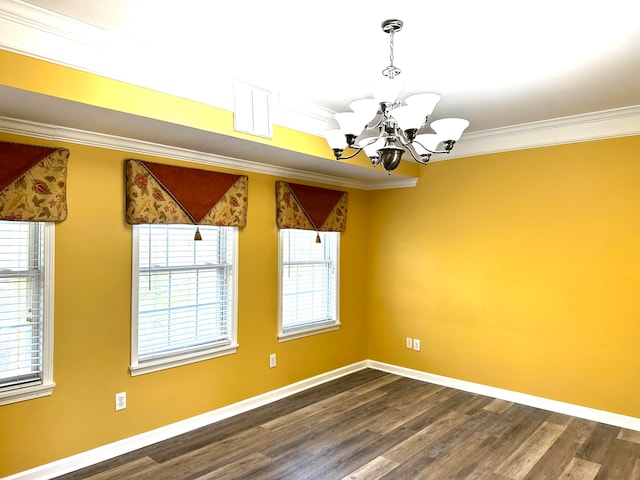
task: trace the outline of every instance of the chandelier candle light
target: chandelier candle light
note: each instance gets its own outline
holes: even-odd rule
[[[353,158],[363,149],[374,167],[380,164],[390,174],[400,163],[403,154],[406,150],[416,162],[426,165],[432,154],[449,153],[470,122],[461,118],[447,118],[434,121],[429,125],[435,133],[417,133],[426,125],[428,117],[434,109],[441,97],[434,93],[422,93],[409,96],[402,102],[398,100],[400,93],[404,87],[404,82],[396,78],[402,71],[394,65],[394,34],[402,29],[403,21],[395,19],[388,19],[381,24],[382,30],[390,35],[390,64],[381,72],[384,77],[372,85],[373,98],[356,100],[350,103],[351,112],[336,113],[335,118],[341,128],[324,131],[323,135],[332,149],[337,160]],[[341,156],[346,148],[356,149],[354,153],[348,156]],[[377,131],[377,136],[368,136],[367,132]],[[444,150],[436,150],[441,143]]]

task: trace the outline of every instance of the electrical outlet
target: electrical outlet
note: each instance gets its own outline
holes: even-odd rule
[[[420,351],[421,345],[421,343],[419,339],[413,339],[413,350],[418,351]]]
[[[411,349],[412,347],[412,338],[408,337],[406,337],[406,348]]]
[[[274,353],[269,355],[269,368],[273,368],[276,367],[276,354]]]
[[[115,409],[116,411],[121,410],[126,408],[126,392],[115,393]]]

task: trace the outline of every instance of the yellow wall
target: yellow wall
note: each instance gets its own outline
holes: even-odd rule
[[[274,182],[280,178],[249,173],[249,201],[248,224],[239,234],[238,350],[236,354],[132,378],[128,371],[130,355],[131,229],[125,222],[123,185],[124,159],[133,157],[155,161],[177,162],[93,147],[0,134],[2,140],[68,147],[71,153],[68,177],[68,220],[56,225],[54,373],[55,388],[52,396],[0,407],[0,477],[27,469],[187,418],[365,359],[365,279],[366,255],[362,248],[366,243],[365,193],[350,190],[348,226],[341,238],[341,328],[337,331],[281,343],[277,342],[277,252],[278,238],[275,220]],[[114,412],[114,393],[127,391],[127,409]],[[268,368],[269,353],[277,353],[278,363],[275,369]]]
[[[379,192],[372,197],[371,210],[375,212],[370,225],[369,286],[371,290],[368,321],[369,358],[419,370],[640,418],[640,349],[640,161],[640,136],[465,158],[430,164],[416,188]],[[422,339],[421,353],[404,348],[406,336]]]

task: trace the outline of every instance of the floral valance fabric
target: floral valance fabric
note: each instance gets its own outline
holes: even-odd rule
[[[276,182],[276,224],[279,229],[299,229],[321,231],[332,231],[343,232],[346,228],[348,192],[327,189],[285,182]]]
[[[236,175],[191,168],[166,165],[131,159],[126,161],[126,221],[130,224],[185,224],[231,226],[245,227],[246,223],[248,200],[248,177],[244,175]]]
[[[0,142],[0,220],[44,222],[63,222],[67,217],[66,186],[67,166],[69,155],[69,150],[61,148],[46,147],[6,142]]]

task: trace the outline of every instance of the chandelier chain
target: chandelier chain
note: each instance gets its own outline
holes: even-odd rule
[[[392,30],[390,33],[390,66],[393,67],[394,65],[394,33]]]
[[[390,37],[390,53],[389,60],[390,58],[390,63],[382,72],[383,75],[389,77],[387,78],[393,79],[402,72],[401,70],[394,65],[394,34],[396,30],[390,28],[387,32]]]

